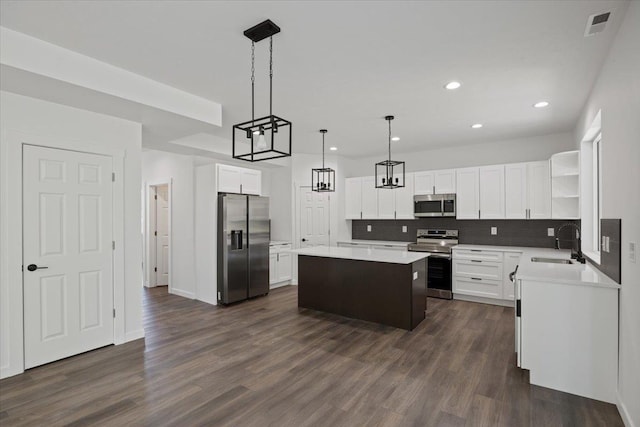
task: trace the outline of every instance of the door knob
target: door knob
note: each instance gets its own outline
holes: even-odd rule
[[[46,269],[49,267],[39,267],[35,264],[31,264],[27,266],[28,271],[34,271],[40,269]]]
[[[308,240],[306,238],[302,238],[302,242],[306,242]]]

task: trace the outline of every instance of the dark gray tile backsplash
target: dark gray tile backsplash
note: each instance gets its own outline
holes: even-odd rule
[[[621,283],[621,219],[601,219],[601,235],[609,237],[609,252],[601,251],[601,259],[600,266],[596,265],[603,273],[618,283]]]
[[[414,242],[416,238],[416,230],[420,228],[445,229],[458,229],[460,243],[508,246],[554,247],[555,237],[547,237],[547,228],[557,229],[561,225],[568,222],[576,222],[579,226],[579,221],[555,220],[458,220],[454,218],[422,218],[413,220],[352,220],[352,239],[400,241]],[[571,248],[572,229],[564,229],[560,237],[562,248]],[[491,233],[491,227],[497,227],[498,234],[494,236]],[[401,226],[407,226],[407,232],[403,234]],[[367,233],[367,225],[372,225],[372,231]]]

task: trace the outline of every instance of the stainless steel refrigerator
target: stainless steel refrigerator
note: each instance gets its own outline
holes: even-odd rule
[[[217,268],[218,274],[218,304],[229,304],[262,295],[266,295],[269,291],[269,240],[270,236],[269,207],[269,199],[265,197],[222,193],[218,195],[218,252]]]

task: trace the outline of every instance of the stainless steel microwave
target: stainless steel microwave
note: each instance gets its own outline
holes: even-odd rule
[[[414,196],[414,216],[417,217],[456,217],[456,194],[432,194],[430,195],[418,195]]]

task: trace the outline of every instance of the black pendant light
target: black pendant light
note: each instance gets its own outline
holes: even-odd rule
[[[386,160],[375,164],[375,176],[376,188],[392,189],[405,187],[405,162],[391,160],[391,122],[395,117],[391,115],[385,116],[385,118],[388,122],[389,133],[388,136],[388,151],[389,155],[388,160]]]
[[[291,156],[292,128],[292,123],[280,117],[273,115],[273,35],[280,33],[280,28],[270,20],[267,20],[245,31],[244,35],[252,41],[251,46],[251,120],[234,125],[232,139],[232,158],[253,162]],[[255,43],[269,37],[269,116],[255,118]]]
[[[325,168],[325,158],[324,154],[325,150],[325,135],[327,132],[326,128],[319,131],[322,135],[322,168],[316,168],[312,169],[312,191],[321,192],[335,192],[335,171],[330,168]]]

